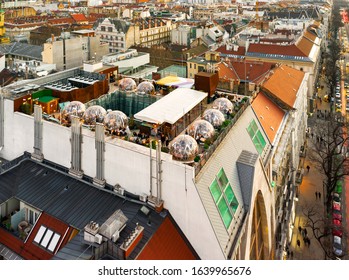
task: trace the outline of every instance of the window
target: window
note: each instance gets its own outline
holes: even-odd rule
[[[226,175],[223,168],[218,172],[216,177],[210,186],[210,191],[219,212],[223,222],[226,228],[229,228],[233,218],[235,212],[239,204]]]
[[[101,26],[101,31],[106,31],[106,27],[105,26]]]
[[[27,219],[30,224],[33,225],[35,224],[39,216],[39,213],[31,209],[27,209]]]
[[[55,249],[61,236],[61,235],[42,225],[41,225],[34,239],[34,242],[48,250],[52,252],[54,252]]]
[[[266,146],[266,142],[255,121],[256,120],[252,120],[247,129],[248,132],[259,154],[262,154],[263,151],[265,146]]]

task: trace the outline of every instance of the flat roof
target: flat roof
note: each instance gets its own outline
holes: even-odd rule
[[[141,111],[134,115],[135,118],[139,120],[156,124],[160,124],[165,123],[173,124],[176,122],[198,104],[207,97],[207,93],[195,90],[184,88],[179,88],[174,90],[170,93]]]

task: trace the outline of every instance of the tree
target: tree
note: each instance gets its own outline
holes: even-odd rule
[[[349,142],[348,134],[346,133],[348,125],[341,116],[340,113],[336,114],[328,113],[326,120],[320,119],[318,118],[315,125],[312,130],[313,137],[311,138],[312,142],[309,151],[309,158],[314,164],[317,170],[325,176],[324,187],[324,193],[327,212],[328,214],[331,208],[332,194],[336,187],[337,182],[343,179],[344,176],[349,175],[349,168],[347,168],[347,160],[346,153]]]
[[[333,252],[333,246],[331,238],[332,238],[332,229],[337,228],[333,224],[331,218],[323,218],[322,212],[321,214],[317,205],[311,205],[307,204],[307,206],[302,207],[302,211],[305,217],[306,223],[305,221],[304,227],[308,228],[313,232],[313,236],[321,247],[327,259],[337,259]],[[345,236],[345,233],[342,234]]]

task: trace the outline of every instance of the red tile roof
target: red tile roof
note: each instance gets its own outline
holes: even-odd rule
[[[165,219],[159,228],[154,234],[137,257],[137,260],[193,260],[197,259],[193,252],[189,247],[179,232],[174,224],[168,216]]]
[[[234,49],[230,50],[227,50],[227,46],[222,46],[220,47],[216,50],[216,51],[222,54],[232,55],[236,55],[243,56],[245,55],[245,47],[239,46],[237,50],[235,52]]]
[[[236,80],[240,79],[239,78],[236,73],[234,69],[227,64],[223,62],[220,62],[217,66],[219,77],[219,79]]]
[[[255,61],[233,61],[232,65],[240,80],[243,80],[252,82],[256,83],[260,82],[269,71],[273,68],[275,64],[274,63]]]
[[[314,43],[306,37],[302,36],[297,42],[296,45],[306,56],[310,56],[309,55],[313,47]]]
[[[269,77],[267,81],[262,84],[262,89],[276,98],[283,103],[289,108],[294,108],[294,104],[296,100],[297,94],[305,74],[301,71],[285,65],[281,65],[280,67],[276,68],[271,76]]]
[[[47,260],[53,258],[53,253],[41,247],[33,242],[34,239],[41,225],[43,225],[48,228],[61,235],[59,242],[58,241],[56,250],[63,246],[68,242],[72,229],[66,224],[47,214],[42,213],[39,219],[30,233],[28,238],[26,242],[25,242],[4,229],[0,227],[0,242],[13,251],[25,259],[34,260]]]
[[[72,18],[58,18],[56,19],[49,19],[48,22],[53,25],[66,24],[71,24],[75,23],[74,19]]]
[[[78,23],[80,22],[84,22],[88,21],[88,20],[84,14],[71,14],[71,16],[74,20],[74,21]]]
[[[282,122],[285,115],[285,112],[263,93],[259,92],[255,99],[254,99],[252,103],[252,107],[256,114],[259,120],[271,143],[273,143],[276,135]]]
[[[293,44],[291,45],[283,45],[269,44],[251,43],[248,48],[248,52],[255,53],[274,54],[281,55],[296,56],[307,57],[307,55],[302,52],[297,46]]]

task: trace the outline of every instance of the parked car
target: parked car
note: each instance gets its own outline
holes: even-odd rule
[[[334,218],[333,220],[333,224],[335,227],[339,227],[343,225],[342,224],[340,220]]]
[[[342,221],[342,215],[341,211],[335,210],[332,211],[332,216],[333,218],[338,220],[341,221]]]
[[[338,202],[333,201],[332,206],[334,210],[342,211],[341,210],[341,204]]]
[[[341,202],[341,198],[339,194],[338,193],[334,193],[332,196],[333,201],[335,202],[339,202],[340,203]]]
[[[339,228],[333,228],[332,231],[332,235],[335,236],[342,237],[343,233],[343,231]]]
[[[333,253],[338,257],[342,256],[343,254],[342,240],[341,237],[337,236],[333,236]]]

